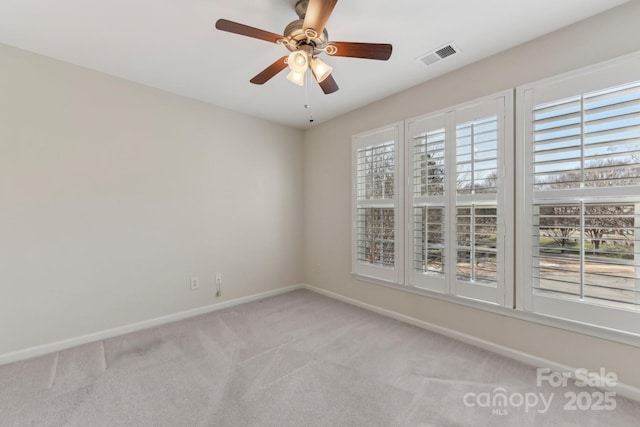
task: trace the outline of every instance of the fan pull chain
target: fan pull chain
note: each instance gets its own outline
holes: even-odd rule
[[[305,73],[305,77],[306,81],[304,86],[305,88],[305,101],[304,108],[308,110],[309,110],[309,122],[311,125],[314,121],[313,116],[311,112],[311,107],[309,99],[309,88],[312,84],[312,80],[310,74],[312,73],[309,72]]]

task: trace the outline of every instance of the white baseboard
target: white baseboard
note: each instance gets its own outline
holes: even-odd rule
[[[35,357],[80,345],[101,340],[204,314],[300,289],[306,289],[349,304],[443,335],[510,358],[535,367],[548,368],[557,372],[575,372],[575,368],[488,341],[466,334],[363,302],[311,285],[303,283],[276,289],[252,295],[205,306],[135,323],[128,325],[25,349],[0,355],[0,365]],[[611,391],[615,391],[619,395],[640,402],[640,388],[622,383],[618,383]]]
[[[485,340],[434,324],[366,303],[320,288],[307,284],[303,284],[304,288],[317,293],[385,316],[397,320],[464,342],[494,353],[513,359],[534,367],[543,368],[548,368],[556,372],[562,372],[575,373],[576,369],[572,367],[549,360]],[[640,388],[622,383],[617,383],[615,387],[608,390],[613,391],[618,395],[640,402]]]
[[[0,355],[0,365],[31,358],[67,349],[75,346],[98,341],[164,324],[177,321],[258,300],[304,288],[304,284],[297,284],[226,301],[147,320],[123,326],[56,342],[32,347],[17,351]]]

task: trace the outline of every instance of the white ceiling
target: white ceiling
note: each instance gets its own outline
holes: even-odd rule
[[[282,33],[286,25],[297,18],[293,0],[0,0],[0,42],[178,94],[298,128],[308,127],[310,114],[317,124],[364,105],[626,2],[621,0],[342,0],[338,2],[327,24],[329,40],[393,44],[394,51],[389,61],[381,61],[322,56],[334,68],[333,76],[341,89],[336,93],[325,96],[315,82],[303,88],[288,82],[285,70],[262,86],[249,84],[251,78],[287,52],[285,48],[268,42],[216,30],[213,25],[217,19],[223,18],[275,33]],[[428,67],[415,59],[450,42],[454,43],[462,52]]]

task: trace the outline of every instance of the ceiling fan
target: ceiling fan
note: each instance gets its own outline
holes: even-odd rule
[[[309,68],[325,94],[329,94],[338,90],[338,86],[331,74],[332,68],[317,57],[323,52],[331,56],[351,57],[367,59],[386,60],[392,55],[392,45],[388,44],[348,42],[330,42],[325,26],[338,0],[298,0],[294,8],[299,18],[286,26],[283,36],[220,18],[215,25],[217,29],[254,38],[263,40],[285,46],[291,53],[280,58],[250,80],[251,83],[262,85],[288,66],[290,70],[287,78],[295,84],[304,85],[304,75]]]

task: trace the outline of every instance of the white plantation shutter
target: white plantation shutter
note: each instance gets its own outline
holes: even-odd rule
[[[455,111],[455,209],[452,220],[455,225],[455,242],[451,243],[452,258],[456,260],[455,277],[452,292],[457,295],[504,305],[512,306],[512,274],[511,261],[513,254],[513,233],[506,233],[513,214],[511,179],[504,179],[513,175],[512,148],[513,94],[509,92],[502,95]]]
[[[523,240],[523,254],[528,254],[525,269],[528,278],[523,305],[526,310],[636,333],[640,332],[640,147],[640,58],[636,55],[612,62],[572,76],[531,85],[520,89],[523,101],[523,166],[525,170],[523,212],[529,219],[523,222],[531,232]]]
[[[497,282],[497,238],[498,234],[497,221],[497,209],[495,204],[485,205],[472,204],[468,206],[458,206],[456,214],[456,238],[457,263],[456,276],[458,280],[473,283],[495,286]]]
[[[640,183],[640,167],[633,163],[633,158],[640,156],[640,83],[637,82],[629,85],[574,97],[566,100],[535,106],[533,113],[533,128],[535,191],[555,189],[622,186]]]
[[[409,223],[407,251],[411,260],[408,279],[411,286],[503,305],[512,306],[512,268],[509,261],[513,255],[512,236],[506,233],[507,226],[512,223],[512,181],[504,178],[513,174],[512,147],[513,93],[509,91],[471,103],[451,108],[447,111],[424,116],[411,120],[407,124],[407,153],[410,197],[408,201]]]
[[[456,274],[458,280],[492,286],[497,283],[497,241],[498,231],[497,227],[498,159],[499,132],[497,114],[487,117],[456,125],[456,189],[459,201],[456,214],[457,269]]]
[[[534,208],[534,233],[535,231],[533,282],[534,290],[543,295],[559,297],[601,305],[635,310],[640,304],[640,289],[635,285],[640,279],[637,275],[639,269],[636,245],[636,231],[640,222],[640,211],[636,202],[610,202],[604,203],[536,204]]]
[[[407,137],[409,188],[409,235],[407,248],[410,259],[410,266],[408,267],[409,285],[441,292],[447,292],[447,241],[448,237],[447,226],[447,205],[449,168],[447,157],[447,116],[444,112],[423,117],[408,122],[406,131]]]
[[[357,228],[356,233],[358,245],[357,250],[357,262],[386,267],[395,267],[395,230],[394,203],[396,163],[395,141],[390,141],[385,143],[362,147],[356,150],[356,188],[358,207],[356,218]]]
[[[497,193],[498,156],[499,132],[497,114],[487,117],[456,125],[456,182],[458,195],[465,194]]]
[[[353,206],[352,269],[354,274],[395,283],[401,283],[403,270],[401,220],[402,210],[401,197],[403,186],[398,184],[402,175],[401,130],[399,123],[390,127],[354,136],[353,141]]]

